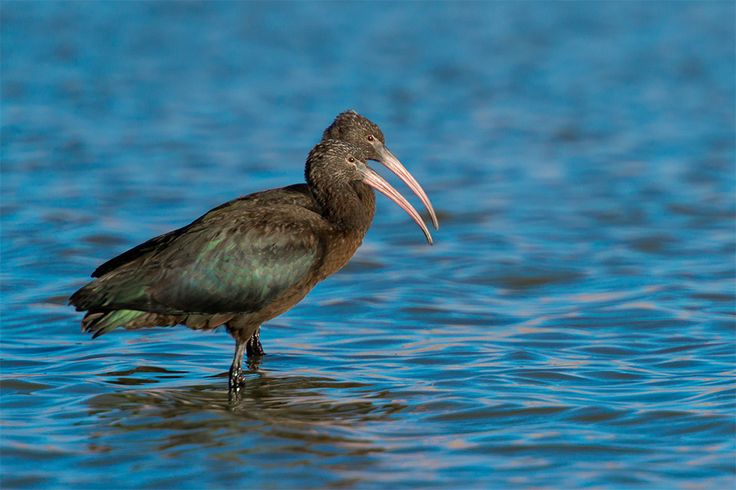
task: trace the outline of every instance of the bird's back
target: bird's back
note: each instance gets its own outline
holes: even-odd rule
[[[262,204],[285,204],[304,208],[319,213],[319,207],[306,184],[296,184],[286,187],[259,192],[240,197],[227,202],[209,211],[203,216],[186,226],[155,237],[124,252],[98,266],[90,276],[95,278],[100,277],[139,258],[149,255],[167,247],[171,241],[185,233],[191,227],[200,221],[205,219],[212,214],[226,210],[230,212],[246,211],[250,207]]]

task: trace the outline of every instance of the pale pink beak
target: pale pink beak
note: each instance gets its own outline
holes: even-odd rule
[[[381,157],[379,161],[401,179],[419,198],[429,213],[435,229],[439,229],[439,223],[432,205],[426,193],[416,180],[401,163],[395,155],[383,145],[378,150]]]
[[[385,195],[399,206],[419,225],[423,232],[428,243],[432,245],[433,241],[429,230],[419,214],[403,196],[384,179],[378,174],[367,166],[362,165],[360,171],[363,177],[363,182]],[[411,180],[408,181],[403,179],[411,189],[421,197],[417,192],[417,188],[421,189],[411,175],[399,164],[400,167]],[[428,208],[434,218],[434,212],[429,204]]]

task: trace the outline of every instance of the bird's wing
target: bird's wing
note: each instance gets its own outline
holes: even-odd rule
[[[257,203],[264,204],[289,204],[318,212],[318,206],[306,184],[295,184],[287,187],[260,192],[241,197],[227,202],[213,209],[191,224],[155,237],[130,249],[98,266],[91,275],[91,277],[100,277],[134,260],[166,247],[168,243],[185,232],[192,226],[209,215],[222,209],[233,208],[238,208],[243,204],[250,206]]]
[[[321,216],[299,207],[287,205],[273,205],[266,208],[256,208],[246,216],[232,217],[228,211],[196,226],[155,258],[147,268],[163,271],[159,279],[149,287],[146,295],[152,303],[181,310],[208,313],[257,311],[291,288],[302,284],[310,273],[320,266],[325,253],[323,236],[328,227]]]
[[[171,231],[153,238],[132,248],[113,258],[105,262],[96,268],[91,275],[91,277],[101,277],[110,272],[138,258],[148,254],[166,246],[171,241],[181,234],[185,232],[190,225]]]
[[[240,200],[215,209],[186,227],[161,237],[157,243],[136,247],[142,254],[108,272],[76,293],[71,300],[79,309],[134,309],[167,314],[241,312],[257,311],[290,289],[307,283],[312,272],[321,265],[324,254],[324,236],[329,226],[320,215],[302,207],[289,204],[258,205],[256,201]]]

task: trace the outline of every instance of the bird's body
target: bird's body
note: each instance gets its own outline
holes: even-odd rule
[[[359,207],[351,211],[360,215],[352,227],[342,227],[328,220],[305,183],[251,194],[220,205],[188,225],[150,240],[101,265],[92,275],[97,278],[72,296],[73,305],[90,311],[83,321],[83,328],[97,336],[123,324],[127,328],[183,324],[194,329],[213,329],[226,323],[232,334],[248,340],[258,326],[288,310],[297,303],[321,280],[343,267],[357,249],[369,227],[375,210],[375,196],[370,188],[361,183],[356,197]],[[95,311],[95,306],[105,304],[104,311]]]
[[[366,158],[361,149],[350,143],[326,138],[310,152],[305,173],[307,183],[254,193],[228,202],[213,209],[186,226],[151,239],[99,266],[92,275],[95,279],[76,292],[69,301],[79,309],[87,311],[82,323],[83,330],[98,336],[120,326],[131,329],[182,324],[194,329],[211,330],[224,324],[236,341],[236,351],[231,371],[231,389],[237,389],[242,358],[247,346],[250,354],[262,354],[258,335],[260,325],[292,308],[320,281],[342,268],[359,247],[373,219],[375,207],[374,187],[411,210],[416,221],[419,217],[399,194],[364,164]]]

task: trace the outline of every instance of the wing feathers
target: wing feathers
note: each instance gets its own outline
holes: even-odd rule
[[[310,272],[318,268],[324,255],[324,233],[329,225],[318,213],[296,204],[311,198],[298,189],[286,197],[287,203],[283,203],[283,194],[264,207],[262,199],[241,198],[216,208],[191,224],[150,240],[101,265],[93,274],[98,277],[75,293],[69,301],[80,310],[90,310],[90,317],[106,311],[105,316],[96,316],[85,321],[100,331],[123,324],[137,325],[142,321],[155,320],[131,313],[108,314],[113,310],[174,316],[191,315],[192,324],[199,324],[195,315],[209,315],[233,312],[248,312],[260,309],[292,288],[299,287],[309,280]]]

